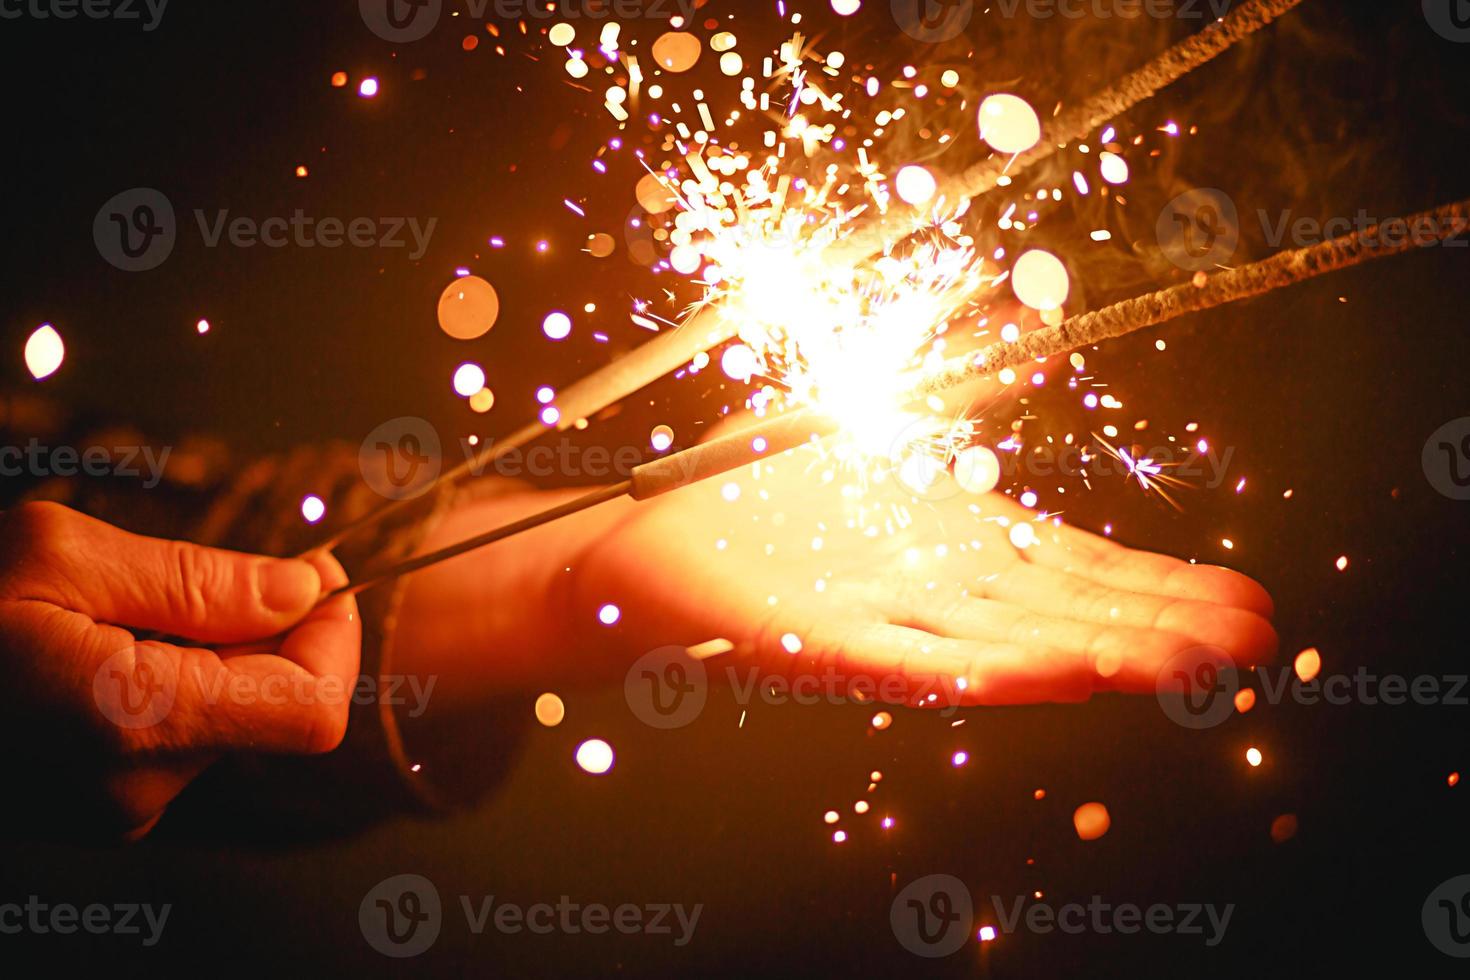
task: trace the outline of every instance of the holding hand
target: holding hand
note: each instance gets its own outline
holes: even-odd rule
[[[74,803],[46,798],[59,815],[82,813],[93,830],[139,834],[152,827],[170,801],[221,752],[236,750],[317,754],[337,747],[345,731],[351,690],[359,663],[360,627],[354,600],[345,597],[315,610],[322,592],[346,580],[334,558],[282,561],[132,535],[55,504],[30,504],[0,515],[0,659],[9,681],[2,722],[10,745],[23,747],[47,779],[60,779]],[[136,640],[125,627],[208,643],[215,649]]]

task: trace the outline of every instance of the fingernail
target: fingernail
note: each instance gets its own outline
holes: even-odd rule
[[[309,608],[318,599],[321,589],[320,577],[311,565],[300,561],[261,562],[257,571],[259,594],[264,605],[273,612],[298,612]]]

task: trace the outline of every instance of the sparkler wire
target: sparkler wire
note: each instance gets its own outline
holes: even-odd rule
[[[1435,245],[1470,231],[1470,198],[1314,245],[1278,253],[1262,261],[1214,273],[1202,286],[1186,283],[1137,297],[1065,320],[1059,325],[1026,334],[1013,343],[993,343],[975,354],[949,359],[940,370],[926,376],[914,390],[919,398],[996,372],[1132,333],[1184,315],[1259,295],[1349,267]]]
[[[628,481],[598,490],[428,554],[412,558],[338,588],[322,599],[326,602],[343,595],[356,595],[376,586],[624,496],[643,501],[801,446],[832,431],[836,426],[813,413],[796,410],[634,468]]]
[[[1053,356],[1128,334],[1186,315],[1281,289],[1335,271],[1442,243],[1470,231],[1470,198],[1393,221],[1394,232],[1384,230],[1388,223],[1308,247],[1282,252],[1262,261],[1216,273],[1202,287],[1187,283],[1134,298],[1066,320],[1062,324],[1025,335],[1016,342],[994,344],[973,355],[954,359],[912,389],[916,399],[1040,358]],[[625,495],[641,501],[728,472],[746,464],[797,447],[830,432],[831,424],[810,410],[788,413],[736,433],[635,468],[631,479],[427,555],[410,560],[335,591],[330,597],[352,594]]]
[[[1072,109],[1056,117],[1044,128],[1041,140],[1034,147],[1014,157],[992,157],[969,168],[953,182],[948,193],[957,200],[970,200],[993,189],[1001,175],[1013,175],[1051,156],[1059,147],[1082,138],[1108,120],[1115,118],[1222,53],[1299,5],[1303,0],[1252,0],[1240,5],[1199,32],[1174,45],[1151,61]]]

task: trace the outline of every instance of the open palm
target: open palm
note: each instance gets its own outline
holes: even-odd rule
[[[947,678],[963,703],[986,704],[1083,700],[1096,690],[1153,691],[1158,672],[1174,655],[1203,644],[1222,649],[1241,665],[1259,662],[1275,653],[1271,600],[1262,587],[1240,573],[1132,549],[1048,519],[998,493],[917,499],[891,479],[859,489],[856,476],[804,450],[733,479],[692,486],[634,508],[586,554],[577,571],[579,603],[617,602],[630,640],[646,647],[723,638],[769,665],[796,672],[832,667],[850,677],[907,679],[912,691],[934,690],[933,678]]]

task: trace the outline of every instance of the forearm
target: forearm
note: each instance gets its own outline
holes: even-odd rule
[[[634,504],[619,499],[414,574],[406,581],[396,640],[396,670],[439,678],[439,694],[455,705],[479,701],[511,690],[544,687],[572,675],[587,675],[590,665],[583,663],[572,669],[580,644],[593,624],[580,622],[581,610],[573,607],[574,584],[583,551],[612,531]],[[586,489],[548,491],[518,490],[453,509],[427,536],[419,551],[432,551],[586,494]]]

